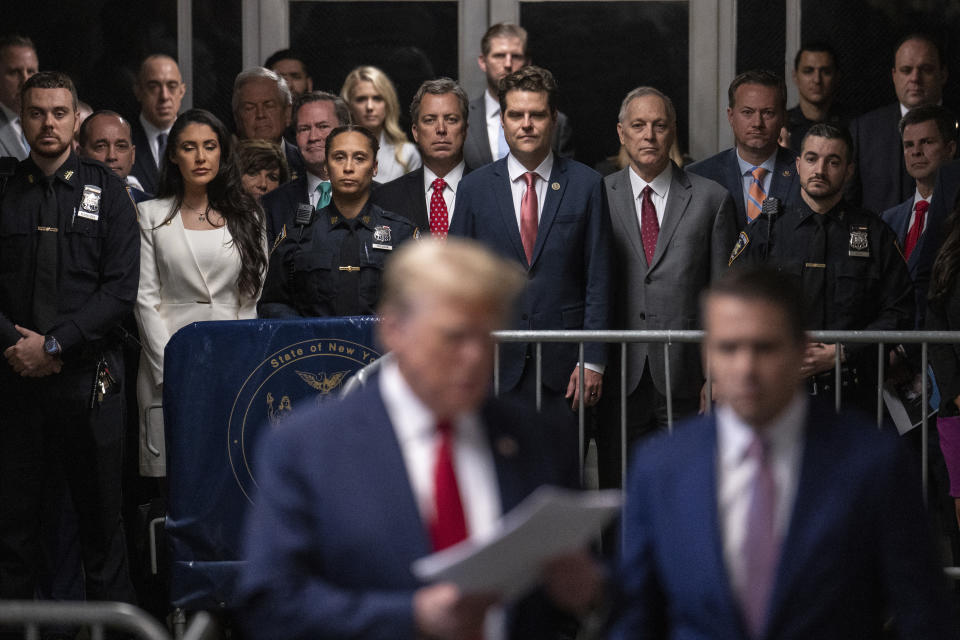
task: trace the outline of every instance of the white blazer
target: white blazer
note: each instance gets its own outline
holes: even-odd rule
[[[190,247],[179,212],[164,224],[176,204],[173,198],[148,200],[139,205],[141,237],[140,283],[135,313],[142,343],[137,388],[140,423],[140,466],[142,475],[165,476],[165,454],[162,412],[163,355],[166,344],[175,332],[190,323],[201,321],[251,319],[256,317],[256,299],[240,295],[236,283],[241,264],[240,257],[226,230],[226,241],[223,247],[223,266],[204,277]]]

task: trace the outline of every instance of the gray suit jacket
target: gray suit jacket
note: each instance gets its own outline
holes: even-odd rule
[[[493,161],[487,132],[485,102],[485,98],[483,94],[469,103],[467,136],[464,147],[464,157],[467,171],[471,171],[489,163]],[[553,134],[552,146],[555,155],[568,158],[574,158],[573,132],[567,116],[564,113],[557,111],[557,121]]]
[[[19,160],[24,160],[28,154],[23,148],[20,138],[8,118],[6,112],[0,109],[0,156],[4,156],[15,157]]]
[[[613,235],[615,283],[612,290],[624,294],[614,296],[613,322],[611,328],[637,330],[686,330],[699,328],[699,295],[702,289],[727,268],[728,259],[737,237],[736,210],[729,192],[716,182],[687,172],[673,163],[673,174],[652,264],[648,265],[643,249],[639,222],[628,167],[606,177],[604,181],[610,210]],[[694,344],[676,344],[670,347],[670,377],[674,397],[697,398],[704,379],[699,348]],[[663,395],[666,391],[665,364],[661,344],[632,343],[628,345],[627,390],[631,394],[639,384],[645,365],[648,361],[655,387]]]

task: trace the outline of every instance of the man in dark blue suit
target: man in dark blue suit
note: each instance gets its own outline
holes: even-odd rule
[[[796,174],[796,153],[778,145],[778,139],[786,117],[786,87],[782,78],[770,72],[751,70],[738,75],[728,89],[728,119],[735,138],[735,146],[689,166],[687,171],[713,180],[724,186],[730,192],[736,206],[738,228],[742,230],[759,215],[765,197],[775,197],[783,204],[791,203],[799,199],[799,184]]]
[[[749,640],[881,638],[891,614],[898,638],[953,639],[958,634],[950,615],[948,593],[926,525],[919,470],[909,462],[895,433],[879,430],[857,414],[839,415],[811,401],[801,390],[801,371],[807,340],[802,327],[802,297],[789,280],[776,272],[752,269],[730,272],[713,286],[705,298],[705,351],[718,403],[716,413],[679,426],[673,434],[640,445],[631,470],[623,522],[623,550],[620,569],[621,600],[612,638],[645,638]]]
[[[293,125],[299,150],[303,160],[304,168],[297,177],[264,196],[262,202],[265,211],[268,241],[272,247],[285,226],[287,235],[294,231],[296,216],[300,204],[308,205],[318,210],[329,204],[332,191],[325,167],[326,153],[326,136],[335,128],[350,123],[349,109],[341,97],[322,91],[310,91],[298,97],[293,108]]]
[[[141,106],[139,117],[134,120],[132,133],[134,146],[139,149],[131,173],[139,182],[144,192],[153,194],[157,192],[160,171],[169,133],[177,117],[186,88],[176,61],[169,56],[162,54],[153,54],[144,59],[139,70],[134,90],[137,99]]]
[[[601,175],[584,165],[555,155],[551,149],[552,133],[557,121],[556,100],[557,85],[549,71],[530,65],[505,77],[498,86],[504,133],[511,152],[504,158],[472,172],[461,181],[449,234],[474,238],[505,257],[522,265],[527,270],[527,285],[521,297],[514,328],[534,330],[603,330],[608,328],[611,236],[609,214]],[[571,428],[558,439],[574,435],[574,414],[565,406],[569,400],[576,407],[580,397],[577,344],[544,344],[542,365],[543,410]],[[500,346],[500,392],[513,392],[532,404],[536,395],[536,368],[530,344],[513,343]],[[606,352],[604,344],[585,344],[584,403],[590,407],[600,399]],[[574,438],[561,445],[576,447]]]
[[[899,120],[910,110],[922,106],[942,103],[943,89],[947,79],[948,71],[940,46],[931,36],[921,33],[911,33],[900,40],[896,49],[891,75],[898,101],[881,106],[851,121],[849,129],[855,145],[856,174],[847,187],[847,200],[878,214],[903,201],[914,191],[914,180],[906,171],[898,127]]]
[[[451,583],[423,584],[411,572],[411,562],[469,536],[483,536],[494,531],[498,518],[543,483],[572,484],[572,479],[553,465],[542,442],[543,424],[530,412],[487,399],[494,347],[491,331],[501,327],[524,280],[521,270],[473,243],[454,239],[411,243],[397,251],[387,271],[379,329],[382,342],[392,354],[370,384],[346,398],[293,417],[265,437],[256,466],[259,489],[247,528],[246,560],[239,613],[246,638],[349,638],[353,639],[480,638],[485,628],[484,618],[498,594],[463,593]],[[580,612],[599,594],[600,574],[585,552],[556,557],[546,568],[543,588],[504,611],[498,623],[491,619],[486,630],[505,638],[552,638],[571,621],[559,608]]]
[[[923,327],[931,268],[945,233],[942,224],[952,209],[952,200],[947,194],[940,198],[935,192],[940,168],[956,156],[956,118],[945,108],[935,104],[911,109],[900,121],[904,163],[908,174],[916,181],[916,189],[904,202],[883,212],[881,217],[896,233],[904,253],[916,293],[916,316],[915,329]]]

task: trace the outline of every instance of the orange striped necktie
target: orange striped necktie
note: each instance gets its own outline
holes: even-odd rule
[[[748,197],[746,205],[746,212],[749,221],[752,221],[760,215],[763,202],[767,195],[763,187],[763,179],[769,171],[762,167],[753,167],[751,171],[752,179],[748,193]]]

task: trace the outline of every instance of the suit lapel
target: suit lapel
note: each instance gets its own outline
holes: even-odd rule
[[[722,164],[725,175],[725,186],[734,199],[739,216],[738,228],[743,229],[748,223],[743,192],[743,179],[740,173],[739,162],[735,146],[727,152],[728,156]]]
[[[554,165],[546,190],[545,200],[539,221],[536,241],[530,265],[532,266],[537,260],[547,239],[551,227],[556,216],[566,188],[568,183],[565,160],[554,155]]]
[[[673,164],[673,172],[667,201],[653,259],[650,269],[654,269],[661,260],[687,209],[691,198],[689,180],[679,167]]]
[[[514,207],[509,175],[506,158],[494,162],[493,169],[493,177],[491,187],[501,218],[501,228],[508,237],[521,264],[527,264],[526,255],[523,247],[518,224]],[[538,228],[538,245],[540,241],[540,232]]]
[[[489,163],[493,161],[488,138],[486,124],[485,96],[481,94],[481,97],[470,104],[470,112],[477,112],[476,120],[477,126],[470,126],[468,129],[468,137],[471,138],[483,161],[483,164]]]
[[[779,147],[776,158],[774,173],[772,177],[769,196],[778,198],[782,204],[786,202],[789,197],[796,169],[795,162],[790,151]]]
[[[420,226],[424,226],[424,231],[429,233],[429,213],[427,209],[426,202],[424,178],[424,169],[422,167],[408,175],[407,182],[407,188],[410,210],[416,212],[419,219],[414,221]],[[448,212],[448,221],[450,216],[453,212]]]
[[[643,250],[640,225],[637,218],[635,200],[636,196],[632,191],[629,173],[631,168],[627,167],[613,175],[610,186],[613,193],[609,203],[611,215],[623,228],[637,259],[646,262],[645,254]]]

